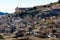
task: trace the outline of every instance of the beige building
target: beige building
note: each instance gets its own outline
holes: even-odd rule
[[[16,13],[21,13],[25,12],[25,8],[18,8],[18,6],[15,10]]]

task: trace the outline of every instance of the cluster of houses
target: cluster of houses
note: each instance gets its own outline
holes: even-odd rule
[[[9,36],[14,33],[15,37],[14,35],[15,38],[20,37],[32,35],[38,37],[39,37],[43,38],[41,37],[45,38],[49,37],[50,38],[54,37],[55,38],[60,38],[60,3],[59,5],[58,3],[59,6],[56,6],[54,9],[50,8],[37,8],[39,7],[35,8],[37,7],[31,8],[18,8],[18,6],[15,10],[15,13],[13,14],[7,14],[0,17],[0,33],[4,33],[2,34],[7,35]],[[49,13],[53,13],[53,15],[50,15],[52,16],[42,18],[41,15],[42,13],[49,14]],[[36,11],[39,13],[37,13],[33,16],[29,14],[26,14],[27,11],[27,13],[32,12],[33,11],[36,12]],[[58,12],[58,16],[54,15],[54,13],[57,14]],[[33,12],[33,14],[34,14],[34,13]],[[25,14],[27,15],[24,15]],[[56,5],[57,5],[57,4],[56,4]],[[31,10],[32,10],[32,11],[31,11]]]

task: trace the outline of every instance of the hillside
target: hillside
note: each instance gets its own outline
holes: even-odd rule
[[[49,8],[53,6],[53,5],[57,5],[60,4],[60,1],[52,3],[46,5],[34,6],[38,8],[41,7],[45,8],[43,7],[48,8]]]
[[[9,13],[6,13],[0,12],[0,15],[4,15]]]
[[[12,14],[8,14],[0,17],[0,33],[4,34],[2,35],[4,39],[8,39],[6,38],[10,39],[11,38],[14,39],[12,38],[19,39],[23,39],[27,37],[28,37],[33,40],[33,39],[34,38],[38,38],[38,40],[40,40],[40,38],[44,40],[43,38],[46,38],[50,40],[50,38],[53,40],[53,39],[57,39],[58,40],[57,38],[60,38],[60,4],[58,3],[53,3],[53,5],[49,4],[49,7],[48,5],[36,6],[32,8],[17,8],[19,7],[16,8],[14,13]],[[32,38],[32,37],[33,37],[33,38]],[[36,40],[36,39],[35,39],[35,40]]]

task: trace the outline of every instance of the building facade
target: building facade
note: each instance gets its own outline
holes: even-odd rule
[[[24,13],[25,12],[25,8],[18,8],[18,6],[15,10],[16,13]]]

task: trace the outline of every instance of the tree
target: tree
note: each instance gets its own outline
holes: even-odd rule
[[[59,3],[60,1],[60,0],[58,1]]]

